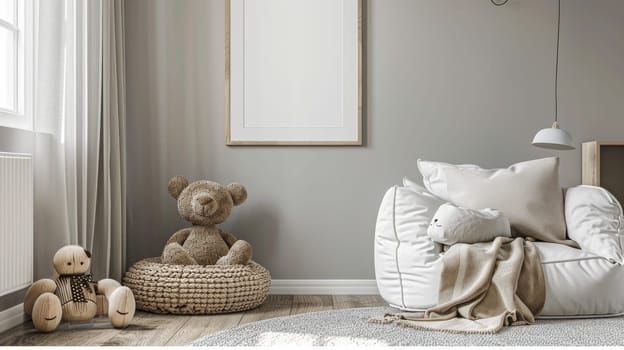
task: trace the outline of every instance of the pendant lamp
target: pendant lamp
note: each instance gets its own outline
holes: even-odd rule
[[[533,146],[544,148],[558,150],[570,150],[574,149],[571,135],[566,131],[559,127],[558,118],[558,76],[559,54],[559,46],[561,7],[561,0],[557,0],[558,4],[557,31],[556,52],[555,75],[555,109],[554,122],[551,127],[542,129],[536,133],[532,142]]]

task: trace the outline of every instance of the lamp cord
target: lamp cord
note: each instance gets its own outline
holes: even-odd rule
[[[556,51],[555,74],[555,124],[558,120],[558,81],[559,59],[559,49],[560,27],[561,5],[561,0],[557,0],[558,2],[558,7],[557,26],[556,47]]]
[[[555,111],[555,125],[558,121],[558,81],[559,59],[559,52],[560,30],[561,4],[561,0],[557,0],[557,21],[556,44],[556,50],[555,73],[555,85],[554,83],[555,101],[554,105]],[[490,0],[491,3],[496,6],[502,6],[506,4],[509,0],[504,0],[501,2],[497,2],[494,0]]]

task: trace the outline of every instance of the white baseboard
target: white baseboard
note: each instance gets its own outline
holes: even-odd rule
[[[23,323],[25,319],[23,308],[23,303],[0,312],[0,332],[3,332],[15,326],[19,325]]]
[[[378,295],[379,293],[375,280],[292,280],[278,279],[272,281],[269,294],[280,295]]]

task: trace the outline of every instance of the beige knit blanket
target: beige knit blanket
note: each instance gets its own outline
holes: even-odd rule
[[[423,312],[406,312],[386,315],[377,322],[398,324],[419,329],[446,331],[456,333],[496,333],[505,326],[531,324],[535,322],[534,316],[543,308],[545,297],[545,282],[538,254],[533,243],[522,238],[497,237],[494,241],[485,243],[452,245],[443,257],[439,298],[439,304]]]

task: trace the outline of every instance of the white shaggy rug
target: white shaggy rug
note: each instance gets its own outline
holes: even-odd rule
[[[366,322],[369,317],[382,315],[397,310],[381,307],[324,311],[277,318],[247,324],[196,340],[192,345],[205,346],[303,345],[322,346],[351,345],[359,346],[376,345],[410,346],[423,345],[428,346],[465,345],[566,346],[578,345],[593,346],[607,345],[611,346],[624,345],[624,317],[583,319],[549,320],[538,320],[536,325],[509,327],[496,334],[490,335],[455,334],[412,329],[389,324],[378,324]]]

